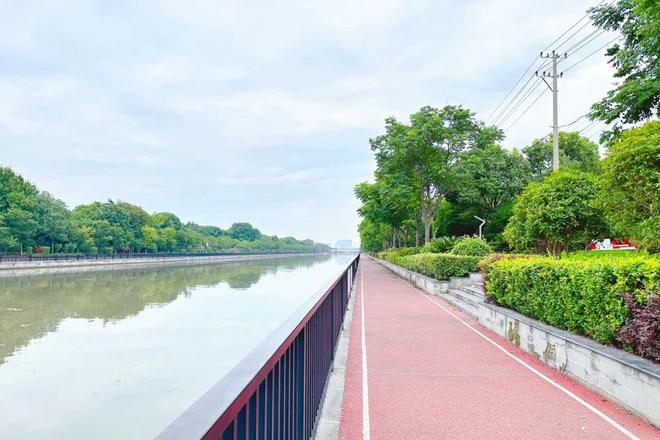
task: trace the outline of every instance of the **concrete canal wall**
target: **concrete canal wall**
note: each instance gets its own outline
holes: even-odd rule
[[[116,259],[110,258],[103,258],[91,260],[86,259],[76,260],[71,259],[67,260],[23,261],[10,261],[0,262],[0,277],[24,276],[66,272],[76,272],[123,269],[128,268],[137,268],[194,265],[229,262],[251,261],[290,257],[321,255],[323,253],[290,253],[286,254],[268,254],[234,255],[158,257],[154,258],[137,258],[133,259],[127,258]]]

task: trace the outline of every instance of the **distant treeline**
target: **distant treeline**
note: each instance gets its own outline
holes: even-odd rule
[[[174,214],[166,212],[150,214],[137,205],[121,201],[94,202],[69,210],[64,202],[39,189],[9,168],[0,166],[0,252],[110,254],[120,252],[242,252],[328,252],[329,246],[308,240],[264,235],[249,223],[234,223],[229,229],[200,225],[192,222],[184,223]]]

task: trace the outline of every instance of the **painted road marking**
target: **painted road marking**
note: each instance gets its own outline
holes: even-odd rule
[[[544,380],[552,385],[588,409],[618,430],[628,438],[636,440],[641,440],[621,425],[599,410],[581,398],[548,377],[508,351],[493,340],[475,328],[438,302],[433,299],[415,287],[415,290],[425,298],[441,308],[455,319],[462,323],[474,332],[492,344],[504,353]]]
[[[361,290],[360,294],[361,300],[361,340],[362,362],[362,422],[362,437],[366,440],[370,440],[370,430],[369,409],[368,386],[367,357],[366,350],[364,298],[364,278],[365,276],[364,267],[360,267],[360,281]]]

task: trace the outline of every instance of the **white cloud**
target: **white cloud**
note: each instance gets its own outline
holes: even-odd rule
[[[119,3],[90,0],[86,2],[22,2],[0,5],[0,159],[72,205],[107,198],[131,200],[151,210],[175,211],[187,220],[226,225],[236,220],[249,220],[270,234],[306,236],[332,243],[340,238],[357,238],[353,184],[370,176],[374,166],[367,139],[381,132],[385,116],[405,117],[423,105],[465,104],[485,118],[542,47],[582,16],[590,1],[400,1],[396,0],[338,1],[159,1]],[[609,87],[609,70],[595,56],[561,80],[560,111],[562,124],[581,113]],[[508,133],[507,146],[521,146],[548,127],[550,111],[548,103],[542,101]]]

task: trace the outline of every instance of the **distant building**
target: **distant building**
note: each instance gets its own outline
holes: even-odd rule
[[[335,248],[338,249],[352,249],[352,241],[347,239],[343,239],[345,240],[340,240],[336,242]]]

